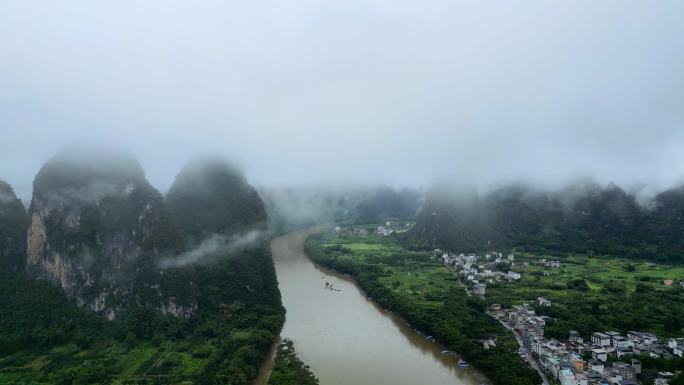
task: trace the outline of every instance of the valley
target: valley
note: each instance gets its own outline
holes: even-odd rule
[[[278,237],[272,241],[272,253],[287,315],[281,338],[291,340],[302,361],[309,366],[322,385],[371,384],[389,384],[409,385],[421,383],[446,383],[460,385],[492,384],[475,368],[459,369],[459,357],[452,353],[443,354],[444,346],[418,333],[395,313],[387,311],[363,293],[363,285],[359,286],[351,277],[332,271],[313,263],[304,250],[306,240],[322,231],[322,227]],[[335,289],[326,289],[326,282]]]
[[[381,225],[357,224],[340,227],[309,239],[306,248],[316,262],[353,276],[376,301],[442,341],[451,341],[450,348],[460,351],[497,383],[507,384],[514,380],[510,373],[503,377],[496,377],[509,365],[516,367],[524,364],[519,361],[518,343],[526,349],[525,359],[533,359],[549,379],[561,381],[560,362],[584,362],[581,370],[573,367],[569,381],[601,380],[602,376],[584,361],[597,349],[606,349],[607,355],[598,357],[610,363],[602,372],[615,378],[612,373],[621,373],[619,378],[649,384],[666,374],[684,369],[681,345],[684,290],[681,283],[684,277],[681,266],[631,258],[556,253],[542,254],[519,252],[468,254],[445,253],[440,250],[426,251],[411,251],[404,248],[401,234],[386,236]],[[603,347],[591,346],[592,336],[613,330],[615,336],[643,333],[655,336],[645,344],[639,339],[624,345]],[[531,372],[528,379],[520,379],[521,383],[540,383]],[[498,318],[509,331],[490,324]],[[630,364],[631,358],[640,362],[636,374]],[[530,311],[529,322],[521,315],[517,324],[515,314],[525,314]],[[489,373],[487,365],[499,359],[497,366]],[[588,346],[572,342],[578,338],[588,341]],[[460,308],[452,307],[456,301],[466,304]],[[469,319],[469,323],[459,323],[457,319]]]
[[[394,238],[374,235],[337,235],[333,230],[308,239],[305,250],[315,262],[339,272],[349,274],[375,303],[399,316],[424,336],[432,336],[441,350],[453,351],[482,372],[494,384],[537,384],[541,382],[538,376],[517,354],[517,343],[514,337],[484,312],[484,306],[478,301],[465,295],[462,287],[454,275],[428,252],[409,251],[401,247]],[[481,338],[489,334],[498,334],[497,346],[491,349],[482,348]]]

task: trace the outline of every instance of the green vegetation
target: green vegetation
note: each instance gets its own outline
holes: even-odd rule
[[[309,367],[298,358],[292,340],[285,339],[279,344],[273,369],[268,384],[271,385],[316,385],[320,383],[311,371]]]
[[[681,373],[672,380],[668,385],[684,385],[684,358],[679,358],[677,357],[673,359],[659,358],[654,358],[648,355],[642,355],[637,357],[641,361],[642,367],[642,372],[641,379],[643,384],[652,385],[657,377],[657,372],[664,372]],[[609,357],[609,361],[618,361],[619,359],[613,357]]]
[[[34,240],[41,246],[33,257],[31,274],[25,276],[26,256],[26,214],[22,208],[15,217],[0,215],[0,351],[0,384],[249,384],[256,376],[284,321],[284,314],[272,259],[267,245],[257,242],[238,250],[219,249],[203,263],[162,269],[159,260],[181,250],[186,236],[167,210],[162,196],[148,184],[138,163],[126,157],[94,157],[92,162],[78,162],[68,154],[61,154],[46,164],[36,178],[31,212],[45,223],[45,236]],[[42,253],[59,253],[63,268],[73,272],[75,291],[66,294],[51,271],[41,264],[55,255]],[[108,297],[105,305],[116,312],[112,322],[89,310],[90,301],[109,290],[119,294]],[[206,219],[194,212],[202,233],[217,231],[228,238],[236,228],[210,228],[212,211],[206,210]],[[251,217],[240,224],[259,226],[258,218]],[[193,206],[193,197],[176,204]],[[262,203],[257,199],[243,204],[257,207]],[[86,283],[85,272],[94,282]],[[187,206],[178,213],[190,212]]]
[[[0,180],[0,266],[5,266],[11,274],[23,269],[24,260],[23,256],[26,245],[26,231],[28,224],[28,218],[24,207],[19,199],[15,195],[13,190],[10,185],[5,182]]]
[[[516,254],[516,264],[520,266],[527,261],[530,267],[525,268],[520,281],[487,284],[487,302],[508,306],[542,297],[552,301],[553,306],[538,308],[538,313],[558,319],[547,324],[546,333],[549,337],[566,338],[568,330],[577,330],[587,338],[592,332],[614,330],[623,333],[630,330],[650,331],[661,337],[681,337],[684,333],[682,321],[684,317],[684,291],[678,282],[684,280],[684,266],[675,266],[631,259],[571,255],[552,257],[561,262],[561,267],[554,269],[540,266],[536,263],[541,257],[528,254]],[[671,287],[664,284],[665,280],[673,280]]]
[[[187,238],[195,242],[201,241],[207,237],[216,234],[230,234],[257,227],[265,228],[267,218],[264,205],[258,193],[247,181],[244,176],[227,163],[218,159],[201,159],[188,163],[178,175],[168,194],[166,203],[170,211],[175,215]]]
[[[27,384],[210,384],[218,383],[249,384],[256,375],[284,320],[284,312],[280,304],[271,258],[265,249],[253,249],[235,257],[209,265],[199,271],[201,300],[198,313],[187,319],[161,315],[148,309],[131,309],[123,319],[109,322],[79,308],[65,296],[61,289],[47,282],[30,280],[20,276],[0,279],[0,383]]]
[[[379,185],[372,185],[359,188],[322,187],[301,186],[286,188],[267,188],[259,190],[266,204],[271,229],[277,233],[284,233],[328,222],[363,222],[370,223],[391,218],[405,218],[415,216],[421,202],[422,193],[416,190],[408,189],[395,190],[387,186]]]
[[[517,341],[499,323],[485,313],[485,304],[476,298],[468,297],[455,276],[426,252],[411,252],[400,247],[392,237],[372,237],[336,236],[332,232],[308,238],[306,245],[307,252],[317,263],[353,276],[364,290],[380,305],[397,313],[415,327],[434,336],[447,347],[460,353],[486,374],[495,384],[518,385],[539,384],[539,375],[517,356]],[[487,334],[498,334],[498,346],[485,350],[479,340]]]
[[[669,385],[684,385],[684,373],[681,373],[679,374],[669,382]]]
[[[33,195],[29,213],[32,229],[28,240],[18,257],[22,257],[22,270],[27,271],[30,278],[45,279],[59,284],[67,290],[69,296],[88,306],[98,303],[101,313],[118,312],[128,307],[142,304],[159,307],[170,297],[176,297],[178,302],[193,295],[193,288],[186,284],[174,285],[162,285],[178,274],[176,282],[187,283],[187,271],[173,270],[165,277],[160,277],[157,264],[160,258],[180,252],[185,248],[184,236],[165,206],[163,196],[145,179],[143,169],[134,158],[125,154],[75,154],[65,151],[55,156],[43,165],[35,178]],[[149,286],[160,285],[165,291],[160,294]],[[61,265],[59,270],[52,267],[52,263]],[[29,229],[25,225],[21,230],[25,233]]]
[[[684,230],[684,186],[665,191],[654,197],[648,208],[639,204],[636,196],[614,185],[602,186],[581,182],[561,191],[542,191],[519,185],[503,187],[482,195],[473,190],[438,185],[428,194],[414,230],[404,238],[404,245],[409,248],[423,249],[440,248],[463,251],[487,251],[493,248],[537,252],[549,252],[591,254],[646,259],[672,263],[681,262],[684,238],[680,236]]]
[[[420,200],[421,194],[415,190],[407,189],[396,191],[390,187],[381,185],[363,192],[357,203],[353,208],[355,218],[357,222],[371,222],[385,219],[386,218],[400,218],[411,217],[415,215],[420,205]]]

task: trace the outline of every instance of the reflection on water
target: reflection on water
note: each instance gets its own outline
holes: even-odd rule
[[[315,265],[303,254],[303,243],[311,230],[289,234],[273,240],[271,245],[284,306],[287,310],[287,319],[281,336],[293,340],[302,360],[309,365],[323,385],[395,385],[440,384],[475,385],[487,382],[485,378],[472,368],[466,370],[458,368],[458,357],[441,354],[442,348],[419,335],[399,318],[380,308],[373,302],[365,298],[353,281],[346,277]],[[266,383],[270,368],[267,364],[257,384]],[[326,289],[326,283],[340,291]]]

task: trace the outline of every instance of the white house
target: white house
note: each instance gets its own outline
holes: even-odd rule
[[[589,371],[594,371],[598,373],[603,373],[604,371],[605,366],[603,362],[595,359],[592,359],[588,361],[588,367]]]
[[[521,274],[513,271],[508,271],[507,274],[508,278],[515,280],[517,280],[521,279]]]
[[[668,385],[669,381],[674,377],[674,374],[670,372],[658,372],[657,377],[654,382],[654,385]]]
[[[619,335],[615,336],[611,336],[611,345],[617,349],[624,348],[629,348],[633,347],[634,343],[629,340],[626,337]]]
[[[620,358],[626,355],[633,355],[634,353],[634,351],[629,347],[618,347],[616,353],[618,358]]]
[[[608,355],[606,350],[602,349],[594,349],[592,352],[592,358],[599,361],[603,361],[603,362],[607,361]]]
[[[550,307],[552,305],[551,301],[548,300],[542,297],[538,297],[537,300],[537,302],[539,305],[540,306]]]
[[[592,334],[591,339],[592,343],[597,346],[601,347],[610,346],[611,344],[611,340],[610,336],[605,333],[600,332],[596,332]]]
[[[673,348],[673,354],[679,357],[684,357],[684,346],[680,345],[677,345],[677,346]]]

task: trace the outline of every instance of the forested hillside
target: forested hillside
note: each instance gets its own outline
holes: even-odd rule
[[[0,275],[5,274],[14,274],[23,269],[25,261],[26,235],[26,231],[28,220],[26,211],[20,200],[16,197],[14,192],[10,185],[0,179]]]
[[[25,211],[8,186],[2,184],[0,206],[0,320],[0,383],[49,384],[140,384],[155,383],[178,384],[250,384],[282,326],[284,315],[271,255],[260,238],[251,238],[237,247],[229,242],[241,235],[237,230],[263,229],[266,214],[261,201],[240,174],[232,174],[224,179],[210,178],[216,185],[201,184],[195,175],[188,179],[199,189],[193,191],[180,184],[184,194],[175,200],[174,211],[168,209],[164,198],[145,181],[143,171],[136,162],[124,156],[102,157],[99,162],[74,162],[83,158],[72,154],[62,154],[47,163],[36,178],[30,226]],[[228,240],[211,250],[211,258],[188,258],[198,255],[197,245],[208,235]],[[217,226],[213,207],[231,219]],[[211,201],[199,210],[183,210],[200,204],[208,190]],[[192,226],[185,225],[191,220],[182,213],[192,212]],[[248,195],[236,195],[236,191],[247,191]],[[27,232],[30,254],[27,260]]]
[[[187,238],[193,242],[198,242],[209,236],[216,234],[229,234],[251,229],[265,229],[267,225],[267,216],[263,202],[257,191],[251,186],[240,172],[230,165],[220,159],[208,158],[194,159],[186,165],[177,176],[166,198],[167,205],[177,219]]]
[[[444,186],[435,186],[428,195],[415,227],[404,240],[405,244],[414,247],[437,247],[465,251],[511,248],[528,251],[573,252],[683,261],[684,233],[684,186],[662,192],[646,202],[639,202],[636,195],[613,184],[602,186],[592,183],[584,183],[558,191],[545,191],[521,185],[506,186],[480,195],[475,190],[457,189]]]
[[[51,158],[35,176],[33,197],[29,211],[30,223],[28,230],[26,270],[32,278],[46,280],[60,286],[77,304],[114,319],[132,307],[147,307],[178,316],[187,316],[197,307],[193,285],[179,283],[187,282],[188,271],[173,270],[163,277],[157,266],[160,259],[181,252],[184,246],[183,235],[166,208],[161,194],[149,184],[139,163],[129,154],[94,152],[87,150],[67,150]],[[182,276],[177,285],[163,285],[174,275]]]
[[[384,185],[374,185],[363,187],[348,188],[342,187],[306,187],[280,188],[266,188],[261,190],[269,215],[270,226],[276,232],[280,233],[328,222],[348,222],[371,223],[393,218],[401,218],[414,217],[422,203],[425,194],[415,189],[402,189],[398,190]]]

